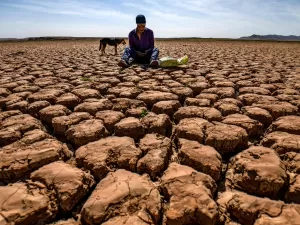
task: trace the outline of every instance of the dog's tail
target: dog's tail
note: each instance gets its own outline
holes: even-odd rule
[[[100,40],[99,51],[101,50],[102,42],[102,40]]]

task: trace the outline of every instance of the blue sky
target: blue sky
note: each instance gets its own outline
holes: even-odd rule
[[[73,36],[80,37],[84,36],[99,37],[126,37],[135,26],[135,15],[144,14],[147,20],[147,26],[153,30],[155,37],[212,37],[219,38],[223,37],[236,38],[253,34],[261,34],[300,35],[300,0],[185,0],[87,0],[83,1],[75,0],[0,0],[0,38],[13,37],[20,38],[36,36]]]

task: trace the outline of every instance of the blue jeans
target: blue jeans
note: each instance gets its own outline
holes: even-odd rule
[[[133,58],[134,60],[134,62],[144,64],[149,64],[151,60],[157,60],[159,55],[159,51],[158,48],[154,48],[151,53],[151,51],[149,51],[144,57],[140,57],[135,51],[136,50],[129,48],[131,47],[126,47],[122,56],[122,59],[128,62],[129,58]]]

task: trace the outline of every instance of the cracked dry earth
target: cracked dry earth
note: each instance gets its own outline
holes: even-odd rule
[[[108,46],[106,56],[99,56],[97,41],[54,41],[47,42],[0,43],[0,224],[22,225],[26,224],[89,225],[99,224],[108,225],[194,225],[300,225],[300,45],[291,43],[229,42],[209,42],[157,41],[161,56],[179,57],[187,53],[190,59],[188,66],[175,69],[144,69],[137,65],[121,71],[116,65],[122,52],[115,57]]]

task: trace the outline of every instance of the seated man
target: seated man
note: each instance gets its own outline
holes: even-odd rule
[[[154,48],[154,35],[151,29],[145,27],[146,23],[145,15],[137,15],[136,20],[137,28],[133,30],[129,33],[129,47],[126,47],[121,59],[117,66],[124,67],[128,67],[134,62],[144,64],[148,64],[154,67],[158,66],[158,60],[159,50],[156,48]]]

